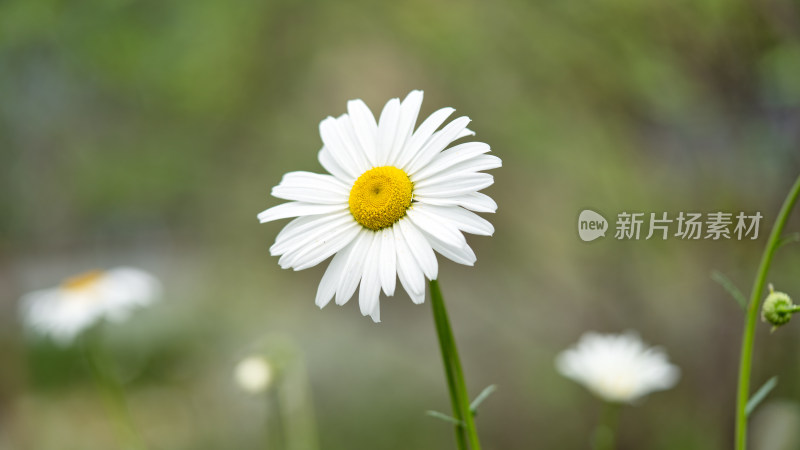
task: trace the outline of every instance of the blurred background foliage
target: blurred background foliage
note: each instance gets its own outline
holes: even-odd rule
[[[469,238],[479,258],[475,269],[443,262],[441,276],[472,393],[494,382],[500,389],[484,403],[478,421],[486,449],[584,449],[601,407],[585,390],[555,374],[553,357],[586,330],[617,331],[636,328],[647,342],[664,346],[684,374],[677,388],[622,411],[620,449],[721,449],[730,447],[742,311],[708,275],[717,268],[748,292],[768,230],[787,189],[800,169],[800,4],[793,0],[557,1],[454,1],[136,0],[5,0],[0,3],[0,333],[0,449],[117,449],[100,397],[89,382],[80,353],[26,335],[18,320],[18,297],[89,269],[131,263],[156,273],[166,285],[166,300],[121,326],[107,327],[108,344],[128,391],[134,418],[152,449],[259,449],[268,405],[237,392],[231,381],[232,367],[253,342],[277,332],[296,342],[307,362],[322,450],[453,448],[451,427],[424,415],[426,409],[446,410],[448,403],[430,312],[401,295],[383,302],[382,325],[361,317],[353,303],[320,311],[312,303],[323,266],[298,273],[281,271],[267,250],[283,223],[258,225],[254,215],[279,201],[267,195],[285,171],[322,171],[315,157],[321,144],[316,125],[323,117],[344,113],[347,99],[363,98],[377,114],[386,100],[424,89],[423,115],[447,105],[474,119],[471,126],[504,162],[488,192],[499,204],[494,238]],[[575,235],[576,215],[587,206],[613,220],[618,212],[759,211],[765,216],[758,241],[617,241],[608,237],[587,245]],[[778,374],[781,381],[762,412],[778,419],[754,418],[756,448],[796,448],[800,386],[800,329],[793,323],[771,335],[759,324],[754,384]],[[800,245],[782,248],[768,278],[780,289],[800,297]],[[800,231],[797,211],[787,229]]]

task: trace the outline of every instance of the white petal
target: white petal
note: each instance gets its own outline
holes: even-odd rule
[[[439,206],[420,204],[412,208],[418,211],[422,211],[432,216],[438,216],[447,220],[460,230],[472,234],[490,236],[494,234],[494,228],[491,223],[472,212],[457,206]]]
[[[283,239],[270,247],[270,252],[272,256],[283,255],[278,262],[284,268],[296,266],[290,262],[310,251],[312,251],[319,242],[323,242],[332,236],[340,233],[350,228],[358,226],[354,220],[350,220],[346,216],[333,219],[323,222],[317,220],[317,226],[307,231],[297,235]]]
[[[352,148],[347,144],[339,129],[340,125],[338,120],[332,117],[328,117],[320,123],[319,130],[325,147],[333,158],[337,165],[351,177],[356,178],[364,171],[359,166],[357,158],[355,154],[359,150]]]
[[[292,269],[296,271],[308,269],[317,265],[338,252],[353,241],[357,235],[359,230],[359,226],[353,226],[327,239],[312,251],[296,262],[296,266]]]
[[[413,303],[417,304],[421,304],[424,303],[425,297],[425,290],[423,289],[421,293],[418,294],[408,291],[407,292]],[[423,276],[423,282],[424,280],[424,275],[422,275],[422,272],[418,272]]]
[[[346,266],[347,260],[355,244],[356,240],[354,239],[333,257],[320,282],[315,299],[315,304],[321,308],[327,305],[336,293],[336,289],[342,278]]]
[[[453,170],[454,172],[461,171],[481,171],[494,169],[502,167],[502,160],[498,157],[494,155],[482,155],[454,166],[449,170]]]
[[[318,159],[323,168],[337,178],[351,186],[355,180],[355,178],[347,173],[335,160],[327,148],[323,147],[318,154]]]
[[[497,157],[493,155],[482,155],[460,163],[425,178],[424,180],[414,181],[415,186],[422,187],[428,186],[449,180],[465,178],[481,171],[493,169],[503,166],[501,160]]]
[[[398,123],[400,111],[400,103],[399,99],[395,98],[387,102],[381,114],[378,126],[376,153],[376,166],[383,166],[388,165],[390,154],[392,150],[395,137],[398,127]]]
[[[288,202],[268,209],[258,214],[258,218],[261,223],[292,217],[325,214],[350,209],[347,203],[337,205],[325,204],[316,204],[301,202]]]
[[[33,331],[44,336],[49,336],[58,344],[64,346],[68,345],[82,332],[91,326],[103,316],[102,302],[88,294],[84,295],[79,293],[70,295],[61,288],[36,291],[28,294],[21,299],[23,319],[27,327]]]
[[[438,264],[434,253],[430,245],[422,234],[410,220],[403,218],[397,224],[410,251],[420,268],[428,279],[435,280],[438,275]]]
[[[345,270],[337,288],[336,297],[336,304],[343,305],[351,298],[361,279],[365,259],[375,237],[375,233],[362,228],[356,237],[352,251],[348,257]]]
[[[493,184],[493,176],[485,173],[477,173],[467,176],[442,179],[438,179],[437,183],[421,187],[415,186],[414,195],[418,195],[424,197],[451,197],[476,192]]]
[[[427,118],[419,127],[408,140],[402,151],[398,156],[396,166],[404,170],[408,163],[415,157],[418,152],[440,126],[456,109],[448,107],[436,111]]]
[[[484,194],[477,192],[463,194],[458,196],[448,197],[428,197],[414,194],[414,200],[420,203],[444,206],[460,206],[476,212],[493,213],[497,211],[497,205],[492,198]]]
[[[434,185],[450,183],[453,180],[459,180],[479,174],[486,175],[479,172],[481,170],[486,170],[500,167],[500,159],[492,155],[481,155],[466,161],[462,162],[444,170],[420,180],[413,181],[415,188],[423,188]]]
[[[409,175],[412,181],[416,183],[423,180],[427,177],[458,164],[490,151],[490,145],[480,142],[470,142],[459,144],[440,153],[428,164],[417,172]]]
[[[363,274],[359,291],[359,304],[362,315],[371,315],[375,310],[375,304],[379,302],[381,286],[379,271],[381,244],[381,239],[379,233],[374,233],[375,237],[366,256],[363,269]],[[373,317],[374,321],[379,322],[375,318]]]
[[[274,256],[290,251],[294,246],[293,242],[298,241],[305,242],[307,237],[313,237],[313,233],[321,228],[327,228],[329,223],[336,227],[346,224],[349,221],[354,221],[349,211],[340,211],[340,212],[318,215],[305,216],[294,219],[283,228],[276,237],[275,242],[270,248],[270,254]]]
[[[311,203],[338,204],[347,203],[350,189],[345,183],[330,175],[325,175],[306,172],[298,171],[296,172],[290,172],[284,175],[279,185],[275,186],[272,190],[272,195],[278,198]]]
[[[466,128],[465,129],[461,131],[455,139],[456,140],[469,136],[473,136],[476,134],[473,130]]]
[[[273,251],[276,245],[280,245],[290,239],[292,239],[309,229],[315,229],[317,221],[326,222],[333,219],[335,217],[340,217],[345,215],[347,211],[339,211],[341,212],[327,214],[303,216],[292,219],[287,225],[283,227],[276,237],[275,242],[270,248],[270,253],[273,255],[278,254],[278,252]]]
[[[387,161],[387,165],[394,165],[404,146],[412,135],[414,127],[416,123],[423,98],[423,91],[416,90],[409,93],[400,105],[400,115],[391,152]]]
[[[407,166],[407,173],[414,173],[426,165],[437,155],[454,141],[459,133],[464,129],[470,121],[469,117],[463,116],[452,121],[441,130],[435,133]]]
[[[393,227],[385,228],[379,232],[381,239],[379,266],[380,281],[384,292],[388,297],[394,295],[396,284],[396,254],[394,242]]]
[[[301,249],[296,252],[286,253],[279,259],[279,265],[285,269],[290,267],[297,271],[306,269],[317,265],[350,243],[356,236],[362,227],[356,223],[350,223],[325,236],[320,236],[308,244],[305,248]]]
[[[150,274],[137,268],[129,267],[119,267],[106,271],[103,275],[95,284],[94,289],[101,300],[98,304],[104,316],[110,320],[119,321],[126,320],[135,308],[146,306],[159,298],[162,290],[160,281]]]
[[[473,266],[477,259],[476,255],[468,244],[458,247],[451,246],[441,241],[431,234],[427,233],[423,230],[426,235],[426,237],[434,250],[454,262],[469,266]]]
[[[397,257],[397,273],[403,287],[414,303],[419,304],[424,301],[425,293],[425,279],[422,270],[410,250],[399,228],[399,222],[393,226],[393,233]]]
[[[351,148],[351,156],[354,160],[359,171],[363,172],[374,166],[373,160],[376,149],[364,149],[357,136],[351,116],[344,114],[337,118],[337,124],[339,131],[339,135],[349,150]]]
[[[378,131],[378,126],[372,113],[361,99],[348,101],[348,112],[357,140],[364,152],[367,159],[373,167],[377,165],[376,138]]]
[[[408,218],[421,230],[425,230],[425,232],[436,237],[443,242],[454,247],[459,247],[466,244],[466,239],[454,224],[447,220],[443,220],[430,212],[430,209],[435,207],[429,205],[418,204],[413,207],[408,209],[407,214]]]
[[[369,313],[370,316],[375,323],[379,323],[381,322],[380,317],[380,301],[376,300],[373,305],[372,309]],[[378,291],[378,297],[379,295],[379,291]]]

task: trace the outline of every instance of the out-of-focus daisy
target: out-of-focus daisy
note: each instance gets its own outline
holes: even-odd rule
[[[300,270],[312,267],[333,256],[318,288],[315,303],[322,308],[335,297],[337,305],[347,303],[360,283],[359,302],[361,313],[380,322],[380,290],[390,297],[395,293],[396,277],[415,303],[423,303],[425,296],[425,278],[435,280],[438,274],[438,263],[434,251],[460,264],[473,265],[477,258],[461,232],[492,236],[494,229],[490,223],[473,212],[495,212],[497,205],[491,198],[479,192],[493,183],[493,177],[481,171],[501,167],[501,159],[488,154],[490,146],[480,142],[467,142],[448,148],[453,141],[475,134],[467,128],[470,118],[460,117],[440,128],[455,109],[445,107],[435,112],[415,128],[423,96],[422,91],[412,91],[402,102],[396,98],[386,103],[378,121],[361,100],[348,101],[348,114],[327,118],[320,123],[320,133],[324,145],[317,158],[330,175],[290,171],[272,191],[272,196],[291,201],[266,210],[257,216],[262,223],[297,216],[279,234],[270,250],[272,255],[281,255],[279,262],[282,268]]]
[[[652,392],[672,388],[678,381],[680,374],[679,368],[669,363],[667,356],[660,348],[648,347],[642,342],[637,334],[630,332],[623,334],[599,334],[591,332],[583,335],[575,346],[559,354],[556,360],[556,366],[561,374],[583,385],[599,397],[607,401],[617,403],[631,403]]]
[[[160,284],[154,276],[141,270],[128,267],[120,267],[106,271],[92,271],[67,279],[58,287],[29,293],[21,299],[21,311],[23,320],[27,327],[40,334],[50,336],[57,342],[63,345],[71,343],[77,335],[103,318],[115,321],[125,320],[135,308],[146,306],[157,299],[161,290]]]
[[[252,394],[256,394],[264,392],[270,385],[273,379],[273,371],[271,366],[267,359],[258,355],[251,355],[241,360],[236,366],[234,372],[234,378],[239,387],[243,390]]]

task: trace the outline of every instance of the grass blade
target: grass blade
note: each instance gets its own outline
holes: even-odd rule
[[[711,278],[722,286],[739,304],[743,310],[747,308],[747,301],[744,296],[741,292],[725,275],[718,271],[712,271]]]
[[[472,412],[473,416],[477,415],[477,409],[480,404],[490,395],[497,389],[497,386],[493,384],[486,387],[473,401],[470,405],[470,411]]]
[[[749,416],[752,412],[777,385],[778,380],[778,376],[773,376],[751,397],[746,406],[745,411],[746,416]]]
[[[426,415],[430,416],[458,426],[464,426],[463,422],[452,417],[446,414],[437,411],[429,410],[426,411]]]
[[[777,248],[783,247],[785,245],[791,244],[793,243],[800,242],[800,232],[796,232],[788,235],[780,240],[777,245]]]

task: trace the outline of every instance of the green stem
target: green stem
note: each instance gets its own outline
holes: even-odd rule
[[[277,390],[270,390],[265,397],[266,401],[265,428],[265,432],[264,449],[286,449],[286,428],[285,419],[282,415],[282,409],[281,400]]]
[[[766,278],[775,252],[780,242],[780,238],[791,211],[797,200],[800,193],[800,177],[798,177],[786,198],[776,220],[763,253],[758,271],[753,286],[747,310],[747,314],[742,341],[737,398],[735,437],[735,450],[745,450],[747,446],[747,423],[746,406],[748,402],[752,362],[752,356],[756,325]]]
[[[313,411],[313,404],[311,396],[311,391],[306,368],[301,356],[295,350],[295,354],[290,356],[284,368],[277,387],[277,402],[284,440],[284,447],[279,447],[288,450],[315,450],[319,448],[318,438]]]
[[[103,394],[107,409],[114,419],[118,434],[123,448],[134,450],[143,450],[147,448],[133,423],[122,386],[110,371],[110,366],[98,340],[95,336],[88,336],[84,343],[85,354],[99,391]]]
[[[455,426],[456,441],[460,450],[467,450],[467,441],[472,450],[480,450],[481,448],[472,412],[470,410],[470,402],[457,349],[441,291],[437,280],[430,280],[430,287],[432,308],[449,390],[454,417],[463,424]]]
[[[594,432],[593,439],[593,450],[614,450],[616,443],[616,434],[618,427],[619,416],[621,405],[615,403],[605,402],[599,423]]]

